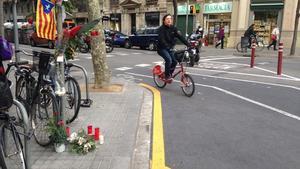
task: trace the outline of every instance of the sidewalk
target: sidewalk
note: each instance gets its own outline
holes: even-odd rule
[[[145,169],[149,168],[150,142],[150,138],[152,115],[152,93],[146,89],[142,88],[135,83],[126,81],[123,79],[113,79],[111,84],[123,84],[123,91],[118,93],[94,92],[90,93],[93,103],[90,108],[81,108],[78,117],[74,122],[70,124],[71,132],[83,128],[86,130],[88,124],[92,124],[95,127],[99,127],[104,136],[104,145],[97,145],[96,150],[85,155],[79,155],[72,153],[67,150],[62,153],[55,153],[52,145],[46,148],[38,146],[32,137],[31,146],[31,169]],[[83,91],[83,96],[86,96]]]

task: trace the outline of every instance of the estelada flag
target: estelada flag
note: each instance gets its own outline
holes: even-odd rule
[[[47,39],[51,40],[55,40],[56,36],[56,28],[55,11],[55,7],[54,9],[55,4],[55,0],[38,0],[37,3],[36,23],[36,29],[37,35],[38,37]]]

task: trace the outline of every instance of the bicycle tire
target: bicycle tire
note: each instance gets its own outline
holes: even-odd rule
[[[167,83],[166,82],[162,80],[160,76],[156,74],[153,74],[153,79],[156,86],[160,88],[164,88],[165,87]]]
[[[241,53],[243,52],[241,51],[243,51],[241,46],[241,42],[238,42],[236,45],[236,50]]]
[[[65,113],[65,118],[67,123],[72,123],[77,117],[79,113],[80,107],[81,97],[81,93],[79,85],[76,79],[72,78],[74,77],[67,76],[65,81],[66,93],[66,108],[69,109],[74,110],[73,112],[67,111]]]
[[[265,43],[264,45],[263,41],[259,41],[257,42],[256,51],[258,52],[262,51],[265,47]]]
[[[7,166],[5,165],[4,154],[1,142],[0,143],[0,169],[7,169]]]
[[[33,107],[32,111],[31,120],[32,127],[34,131],[34,136],[35,140],[39,145],[44,147],[49,145],[52,141],[48,132],[45,130],[48,122],[50,118],[56,118],[59,113],[58,104],[56,98],[54,94],[50,92],[41,92],[39,96],[38,96],[34,106]],[[50,107],[50,112],[46,109]],[[45,109],[43,113],[41,109]]]
[[[26,81],[24,77],[20,77],[20,79],[19,77],[16,83],[16,88],[15,95],[17,100],[20,101],[26,101],[27,94],[26,91]]]
[[[1,127],[2,137],[3,138],[2,142],[4,147],[2,147],[2,151],[1,152],[4,160],[4,164],[7,168],[12,169],[27,169],[26,164],[23,147],[21,141],[19,134],[16,131],[16,129],[13,124],[12,126],[4,126]],[[7,127],[8,127],[10,128],[8,129]],[[10,133],[11,135],[8,134]]]
[[[195,86],[194,81],[190,75],[186,74],[184,74],[181,78],[181,84],[182,82],[181,86],[182,84],[181,88],[184,94],[189,97],[193,96],[193,95],[195,91]],[[191,85],[191,91],[188,91],[187,88],[190,88]]]

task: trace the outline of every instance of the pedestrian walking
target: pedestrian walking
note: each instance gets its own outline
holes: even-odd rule
[[[269,48],[272,46],[274,46],[274,51],[278,50],[276,48],[277,41],[279,37],[279,28],[277,26],[272,30],[271,37],[272,43],[267,47],[269,51]]]
[[[215,46],[216,49],[221,43],[221,49],[224,49],[224,26],[221,26],[219,30],[218,37],[218,42]]]

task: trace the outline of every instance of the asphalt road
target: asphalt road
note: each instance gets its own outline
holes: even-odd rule
[[[284,169],[299,169],[300,163],[300,78],[299,69],[300,59],[291,58],[284,60],[284,75],[276,76],[276,58],[256,58],[256,68],[249,68],[249,58],[219,53],[212,51],[207,51],[201,59],[200,65],[188,69],[196,84],[196,91],[193,97],[189,98],[184,96],[178,83],[173,83],[160,90],[162,98],[164,134],[166,157],[166,165],[173,169]],[[107,55],[107,61],[114,77],[124,78],[138,83],[142,82],[154,86],[151,70],[154,65],[163,59],[154,52],[144,50],[115,48],[113,52]],[[74,62],[84,66],[88,71],[91,78],[93,73],[90,54],[78,54]],[[76,78],[82,79],[79,71],[74,71]],[[29,46],[22,47],[29,50]]]

